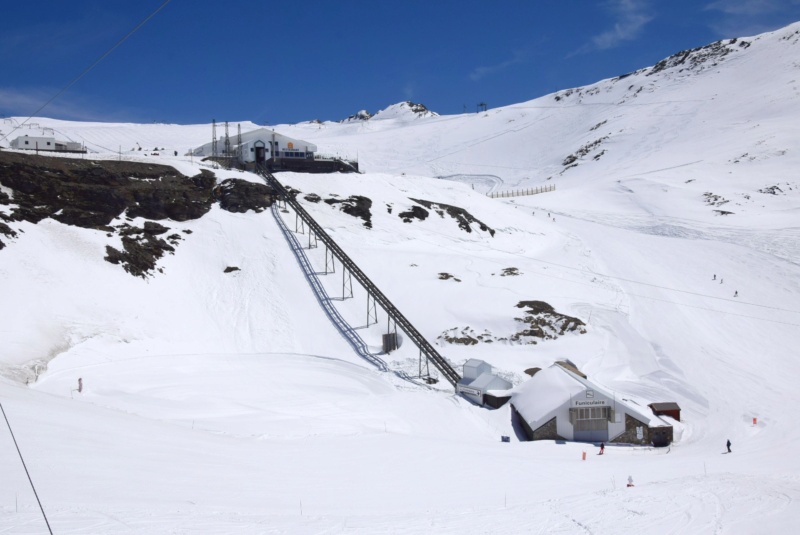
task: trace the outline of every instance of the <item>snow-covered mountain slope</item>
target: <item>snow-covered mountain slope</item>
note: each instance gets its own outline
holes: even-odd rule
[[[281,182],[299,191],[298,200],[441,353],[457,366],[469,358],[484,358],[516,385],[525,380],[524,370],[568,357],[599,384],[634,402],[677,401],[683,410],[671,450],[610,446],[603,457],[580,458],[592,445],[518,442],[508,408],[488,412],[452,395],[446,384],[422,386],[374,369],[339,336],[312,293],[271,212],[234,214],[214,207],[200,219],[168,223],[185,238],[148,279],[136,278],[102,258],[120,239],[103,232],[53,222],[7,221],[16,237],[0,236],[0,293],[3,297],[0,398],[54,530],[80,533],[227,532],[485,533],[506,532],[618,533],[631,531],[755,533],[789,531],[800,513],[800,464],[790,453],[799,436],[794,383],[800,334],[800,184],[796,177],[800,23],[769,34],[719,43],[618,78],[478,114],[411,118],[396,105],[366,121],[277,126],[279,132],[317,144],[322,152],[358,156],[365,175],[279,174]],[[69,139],[86,141],[94,157],[165,163],[192,177],[209,166],[182,154],[210,138],[211,126],[77,124],[41,118],[32,133],[48,128]],[[0,532],[40,533],[44,525],[9,433],[0,433]],[[352,299],[342,300],[342,267],[326,276],[324,246],[305,251],[337,308],[371,348],[378,350],[387,317],[368,326],[367,296],[355,285]],[[525,327],[523,301],[545,301],[561,314],[582,320],[586,328],[543,340],[517,336]],[[418,351],[408,342],[385,359],[393,370],[419,373]],[[554,183],[555,192],[496,199],[484,193],[512,191]],[[370,208],[368,222],[340,209],[350,199]],[[217,180],[233,177],[259,181],[253,174],[216,170]],[[295,214],[275,212],[294,231]],[[732,440],[734,455],[721,455],[726,439]],[[2,187],[12,205],[15,191]]]

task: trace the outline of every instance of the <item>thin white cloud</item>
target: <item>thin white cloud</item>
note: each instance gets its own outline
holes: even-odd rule
[[[591,38],[592,48],[603,50],[614,48],[624,42],[634,40],[640,36],[645,26],[654,18],[650,13],[650,2],[646,0],[614,0],[608,3],[608,8],[617,16],[613,27]]]
[[[800,5],[800,0],[716,0],[707,4],[704,9],[708,11],[714,11],[720,14],[707,25],[721,38],[746,37],[777,29],[786,24],[785,20],[775,21],[773,15],[783,13],[791,9],[797,9]]]
[[[413,81],[409,81],[404,85],[403,89],[403,93],[406,99],[407,100],[411,100],[415,97],[416,91],[416,85]]]
[[[469,75],[470,79],[477,81],[485,77],[502,71],[513,65],[523,62],[525,58],[525,54],[521,52],[515,52],[512,58],[510,58],[494,65],[477,67]]]
[[[757,16],[767,13],[779,11],[787,5],[796,5],[800,4],[797,0],[717,0],[706,5],[705,9],[719,11],[727,15],[744,16]]]
[[[39,112],[38,116],[84,121],[97,120],[128,120],[134,115],[131,110],[116,108],[110,112],[99,109],[94,101],[91,105],[83,104],[79,101],[63,95]],[[32,114],[57,93],[56,89],[30,88],[18,88],[0,87],[0,115],[26,117]]]

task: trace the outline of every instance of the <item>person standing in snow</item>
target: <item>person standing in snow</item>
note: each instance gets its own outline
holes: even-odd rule
[[[600,448],[600,452],[599,455],[603,455],[604,453],[605,446],[604,442],[601,442]]]
[[[712,280],[716,280],[716,274],[714,274]]]
[[[738,297],[738,291],[739,290],[735,291],[734,296],[734,297]]]
[[[726,444],[728,453],[731,453],[731,441],[728,439]]]

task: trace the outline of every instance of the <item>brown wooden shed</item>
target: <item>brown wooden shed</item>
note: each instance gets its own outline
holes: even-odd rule
[[[656,403],[652,403],[648,405],[656,416],[666,415],[676,420],[676,421],[680,421],[680,408],[676,402],[660,402]]]

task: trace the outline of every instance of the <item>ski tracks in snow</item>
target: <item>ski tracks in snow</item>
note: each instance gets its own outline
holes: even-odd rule
[[[750,248],[756,251],[775,256],[793,264],[800,265],[800,227],[769,230],[758,230],[750,228],[710,227],[703,229],[690,226],[672,218],[635,217],[630,215],[620,216],[604,213],[583,211],[583,212],[564,213],[556,212],[560,216],[650,235],[693,240],[704,240],[721,242]]]

